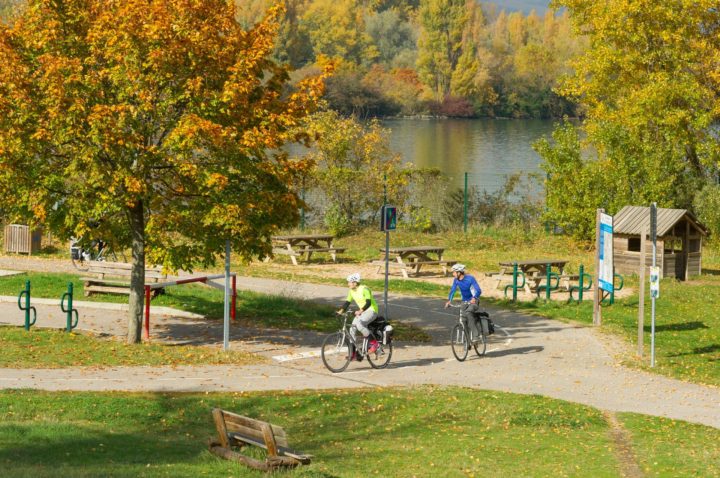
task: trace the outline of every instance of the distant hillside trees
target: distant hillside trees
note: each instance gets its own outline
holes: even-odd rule
[[[552,117],[577,114],[575,103],[553,91],[560,77],[571,72],[567,62],[584,50],[586,40],[574,33],[567,13],[556,15],[550,12],[541,17],[536,14],[507,13],[490,4],[481,4],[473,0],[387,0],[370,2],[359,0],[283,0],[286,11],[275,56],[302,71],[311,71],[315,61],[331,58],[339,65],[337,78],[328,84],[327,98],[332,108],[344,114],[367,116],[431,114],[455,116]],[[250,26],[260,18],[259,13],[272,4],[272,0],[244,0],[239,3],[238,19],[242,25]]]

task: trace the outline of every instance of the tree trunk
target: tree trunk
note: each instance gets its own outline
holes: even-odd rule
[[[138,201],[128,212],[131,234],[132,266],[130,284],[128,335],[127,340],[129,344],[141,342],[141,335],[143,318],[144,302],[145,268],[145,249],[144,210],[142,201]]]

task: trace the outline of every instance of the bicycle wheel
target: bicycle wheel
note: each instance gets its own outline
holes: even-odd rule
[[[473,347],[477,355],[481,357],[485,355],[487,344],[487,338],[484,334],[480,334],[478,338],[473,341]]]
[[[466,334],[464,329],[462,325],[458,324],[452,329],[451,338],[451,345],[453,353],[456,359],[461,362],[465,360],[467,356],[469,347],[466,338]]]
[[[369,353],[367,356],[369,362],[372,367],[376,369],[381,369],[387,367],[392,356],[393,349],[392,342],[387,342],[389,343],[383,345],[381,341],[378,348],[374,353]]]
[[[351,360],[351,346],[346,336],[342,332],[337,332],[327,336],[323,343],[321,350],[321,357],[324,364],[330,371],[336,373],[344,371],[348,366]]]

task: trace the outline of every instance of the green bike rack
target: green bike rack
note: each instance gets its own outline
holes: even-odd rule
[[[72,307],[73,303],[73,285],[71,281],[68,285],[68,290],[61,298],[61,310],[67,314],[67,320],[66,331],[71,332],[73,328],[77,327],[79,318],[77,310]],[[68,300],[68,304],[66,309],[65,305],[65,301],[66,297]],[[72,316],[73,312],[75,315],[75,322],[72,321]]]
[[[507,297],[507,292],[511,287],[513,291],[513,302],[517,302],[517,292],[518,288],[524,288],[526,281],[525,275],[522,271],[518,270],[518,265],[516,261],[513,265],[513,284],[505,286],[504,293],[506,299]],[[522,275],[522,284],[518,285],[518,275]]]
[[[614,280],[613,290],[601,300],[601,304],[606,305],[613,305],[614,301],[615,291],[623,289],[624,284],[624,280],[622,275],[615,273],[613,277],[617,280]],[[606,300],[609,296],[609,300],[607,303]],[[619,286],[617,285],[619,281]]]
[[[578,286],[571,286],[569,292],[569,297],[568,302],[578,301],[576,302],[581,303],[583,299],[583,295],[584,291],[588,291],[592,286],[592,275],[584,273],[584,266],[580,264],[579,269],[579,282]],[[578,292],[578,296],[577,300],[573,299],[573,294],[574,290]]]
[[[29,279],[25,284],[25,290],[21,291],[18,297],[18,305],[19,309],[25,312],[25,324],[24,326],[26,331],[29,331],[30,327],[35,324],[37,317],[36,308],[30,305],[31,295],[31,287]],[[33,316],[32,322],[30,319],[30,313],[32,310]],[[22,305],[22,300],[24,296],[25,300],[25,306]]]
[[[545,290],[545,299],[549,301],[550,299],[551,291],[559,289],[560,275],[551,271],[551,264],[547,264],[546,275],[546,284],[538,286],[536,293],[538,298],[540,297],[541,288]],[[551,284],[551,280],[552,280],[554,277],[555,281],[554,285]]]

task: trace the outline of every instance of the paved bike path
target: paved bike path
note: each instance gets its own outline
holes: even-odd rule
[[[487,356],[479,359],[471,352],[466,362],[460,363],[453,358],[447,342],[450,328],[457,320],[456,315],[442,308],[443,300],[390,295],[389,317],[422,326],[434,337],[431,345],[397,343],[390,365],[386,370],[372,370],[366,362],[353,362],[345,373],[333,374],[326,370],[317,356],[321,335],[294,331],[250,330],[234,325],[231,329],[231,348],[254,351],[268,357],[267,363],[253,366],[151,367],[129,367],[15,370],[0,368],[0,388],[28,387],[53,390],[219,391],[286,390],[400,386],[430,384],[467,386],[518,393],[543,395],[585,404],[612,411],[629,411],[691,421],[720,428],[720,389],[692,384],[622,367],[616,364],[603,343],[603,338],[595,329],[502,310],[491,310],[492,317],[500,327],[489,346]],[[154,340],[172,340],[202,343],[222,343],[222,326],[219,322],[158,316],[154,318],[151,330]],[[345,298],[346,288],[239,277],[238,284],[240,288],[338,304]],[[122,311],[105,311],[102,315],[110,322],[124,316]],[[5,320],[9,310],[0,307],[0,317]],[[119,335],[124,335],[124,321],[119,321]]]

